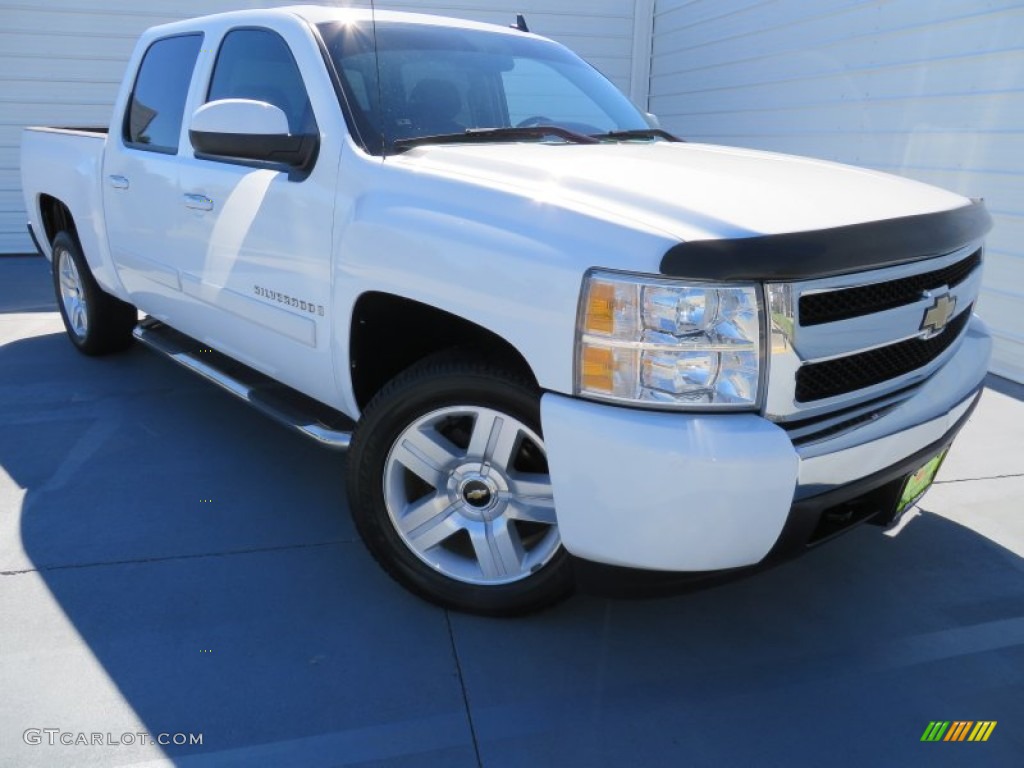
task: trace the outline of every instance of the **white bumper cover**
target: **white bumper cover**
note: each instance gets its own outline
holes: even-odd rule
[[[974,317],[956,354],[902,406],[870,425],[798,453],[784,430],[755,414],[680,414],[616,407],[549,393],[542,397],[542,421],[562,542],[572,555],[604,564],[664,571],[707,571],[757,564],[772,549],[786,521],[798,487],[817,493],[863,478],[940,440],[968,409],[986,371],[992,341],[983,323]]]
[[[586,559],[615,565],[662,570],[714,570],[757,562],[770,550],[788,516],[800,461],[785,431],[754,414],[693,415],[657,412],[609,406],[547,393],[542,400],[542,420],[561,538],[570,553]]]

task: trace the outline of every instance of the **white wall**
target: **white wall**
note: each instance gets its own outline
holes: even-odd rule
[[[998,336],[992,371],[1024,381],[1024,4],[1019,0],[887,0],[879,2],[844,0],[777,0],[658,0],[655,13],[650,106],[668,128],[690,139],[782,151],[848,162],[901,174],[985,199],[997,223],[988,241],[986,273],[979,309]]]
[[[124,68],[138,34],[150,26],[178,19],[240,8],[271,7],[290,4],[268,0],[15,0],[0,0],[0,253],[27,252],[33,250],[25,229],[26,217],[21,196],[18,160],[21,129],[26,125],[106,125]],[[628,93],[632,87],[646,87],[646,58],[640,72],[633,72],[634,20],[637,4],[632,0],[409,0],[403,2],[378,1],[378,9],[422,11],[503,24],[513,23],[517,11],[525,14],[531,30],[561,41],[579,53]],[[369,2],[315,2],[311,4],[368,6]],[[641,41],[649,37],[649,17],[639,25]],[[645,91],[636,95],[639,104],[646,99]]]

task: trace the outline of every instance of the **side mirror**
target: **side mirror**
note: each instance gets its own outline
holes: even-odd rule
[[[266,102],[243,99],[225,99],[210,102],[197,109],[192,117],[189,128],[190,140],[198,155],[277,163],[302,169],[309,168],[319,148],[319,137],[315,135],[293,135],[289,133],[287,117],[281,109]]]
[[[658,117],[652,113],[646,112],[644,116],[649,127],[653,129],[660,129],[661,127],[660,121]]]

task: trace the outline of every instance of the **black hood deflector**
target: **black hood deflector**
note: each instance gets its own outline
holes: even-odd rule
[[[946,211],[843,226],[821,230],[758,236],[736,239],[690,241],[673,246],[662,259],[660,270],[663,275],[703,280],[740,281],[785,281],[817,278],[894,266],[946,254],[979,240],[992,228],[992,220],[982,200],[973,200],[969,205]]]

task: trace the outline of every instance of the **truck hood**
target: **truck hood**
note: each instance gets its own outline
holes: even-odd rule
[[[688,143],[630,143],[583,145],[538,143],[421,146],[393,159],[397,163],[412,165],[416,170],[517,193],[543,203],[576,207],[661,232],[684,241],[801,232],[958,208],[970,202],[962,196],[900,177],[820,160],[752,150]]]

